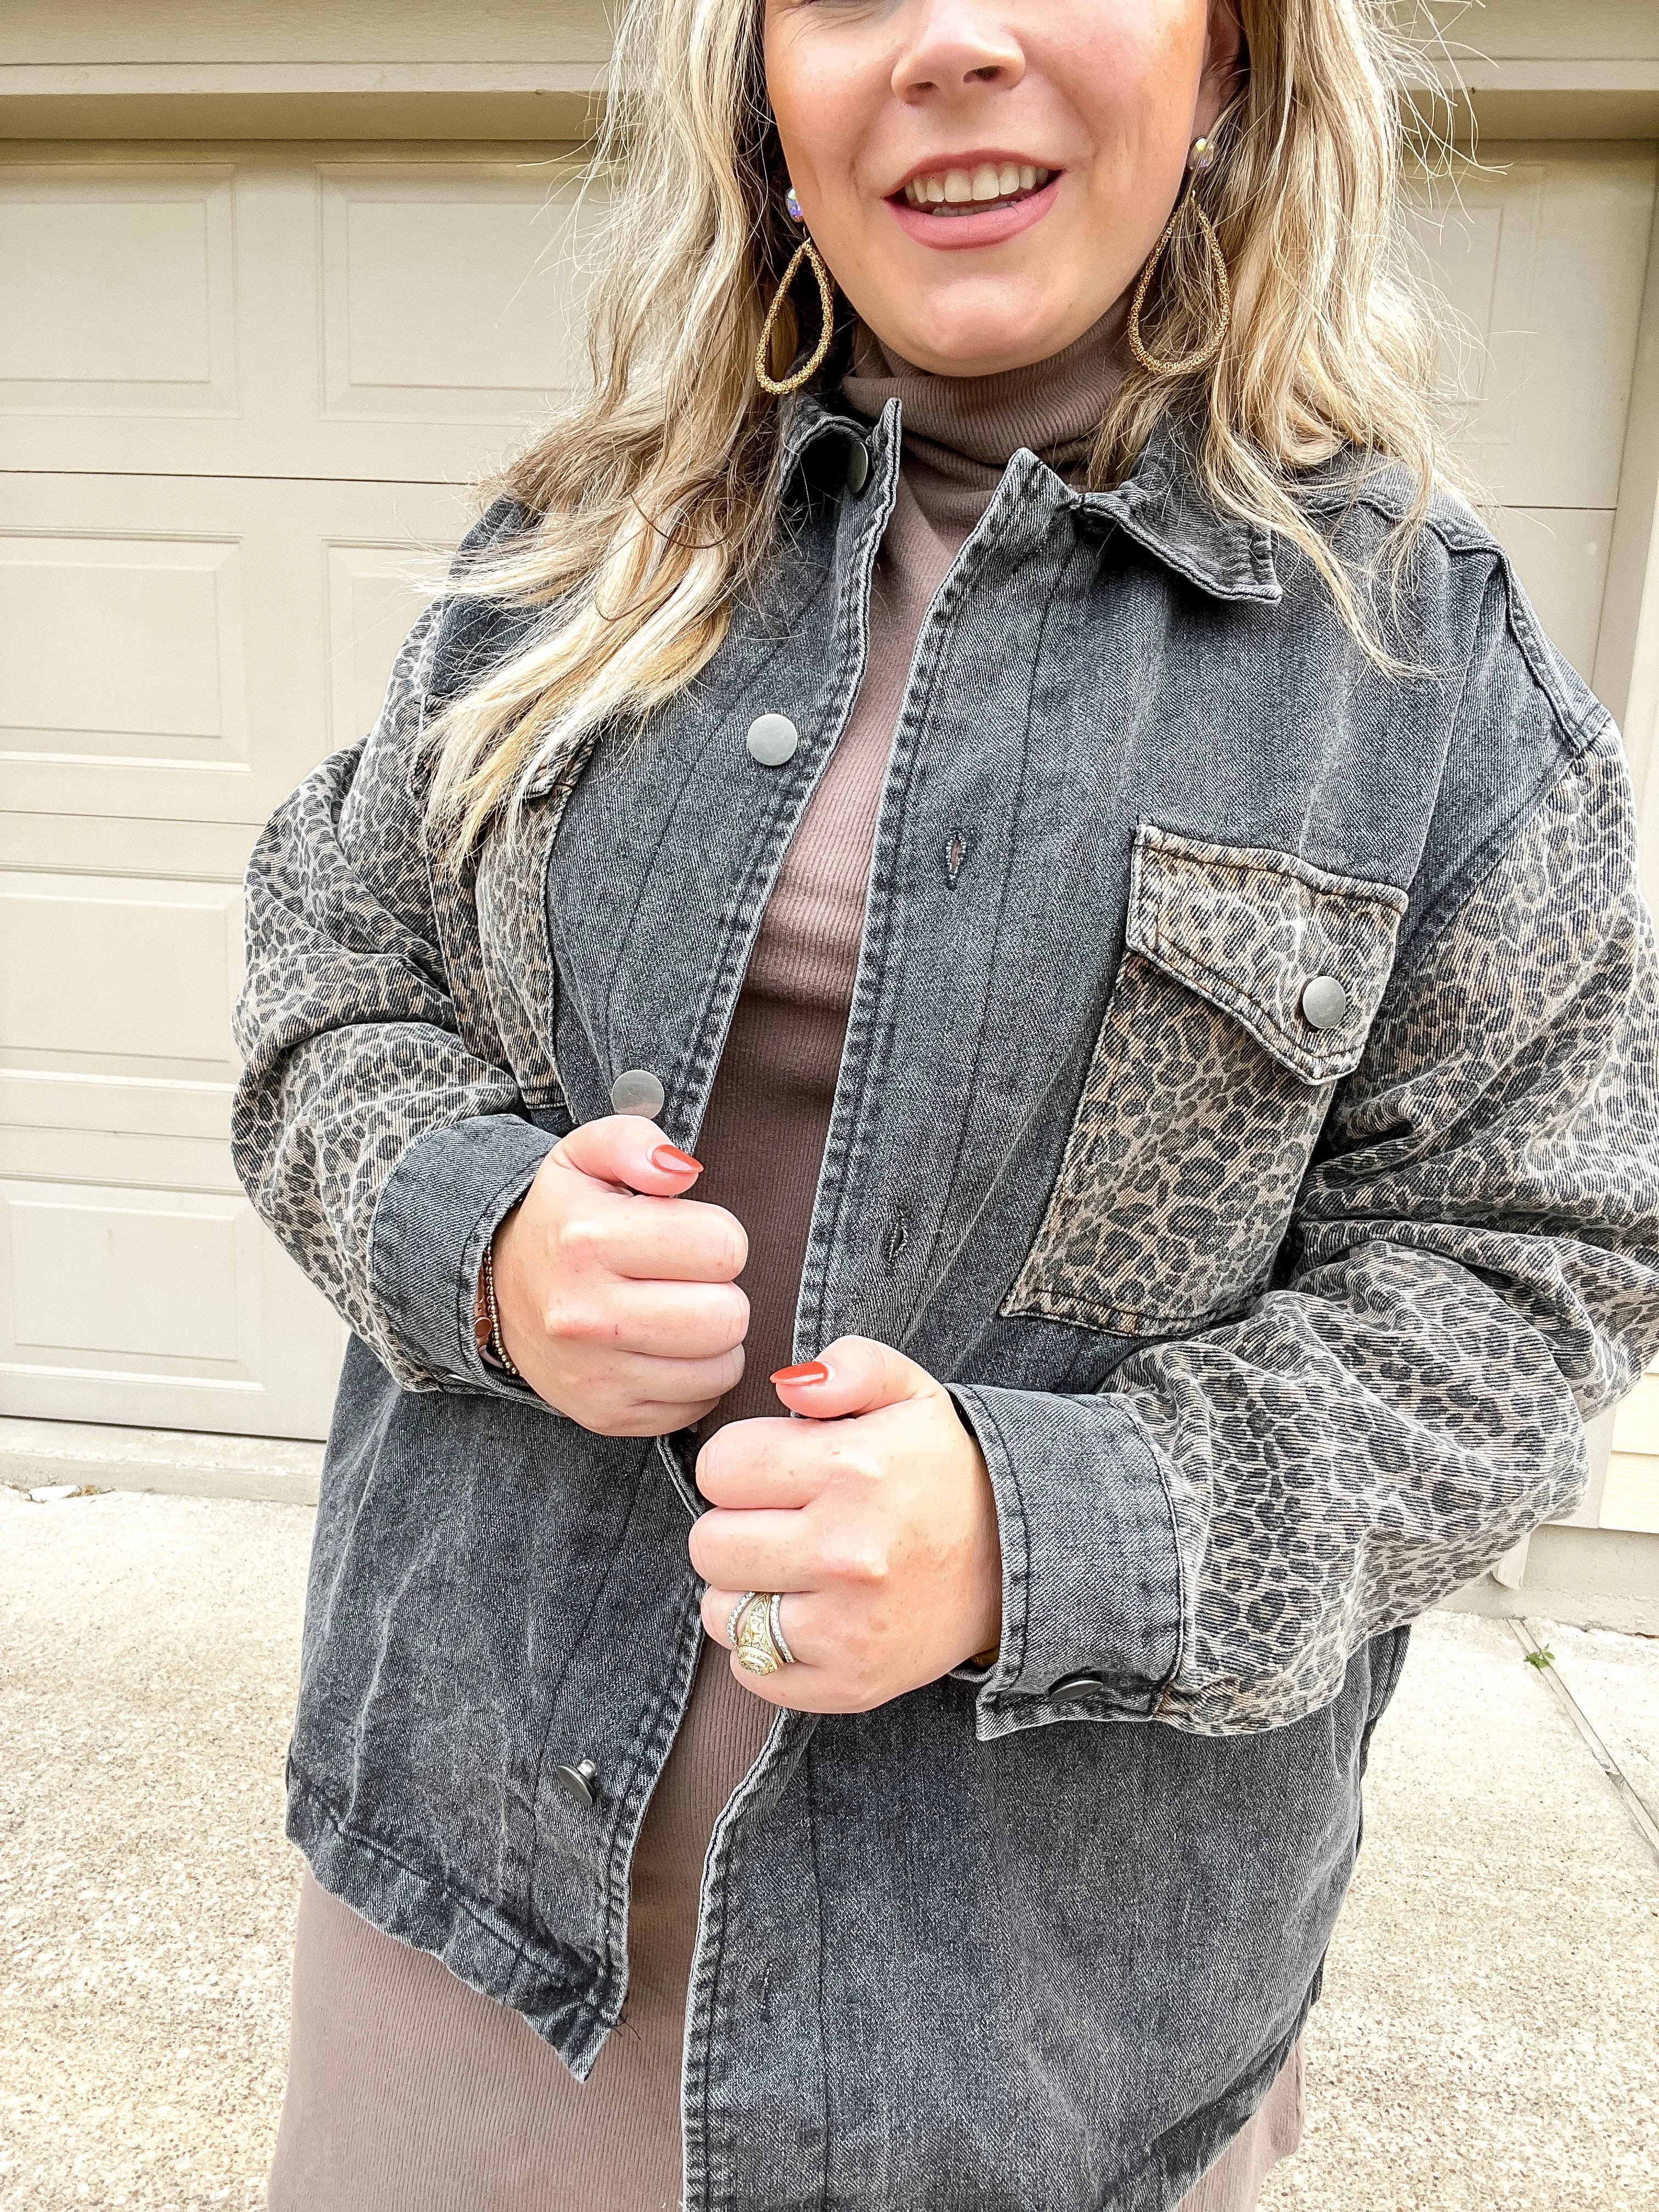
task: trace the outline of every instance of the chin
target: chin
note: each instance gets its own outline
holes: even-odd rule
[[[1040,286],[984,278],[939,287],[935,294],[913,285],[908,293],[896,285],[901,312],[884,313],[860,309],[866,319],[899,356],[937,375],[979,376],[999,374],[1044,360],[1069,345],[1106,312],[1108,302],[1081,310],[1076,301],[1054,302],[1042,296]]]
[[[1076,333],[1050,330],[1025,319],[1015,319],[1005,329],[987,329],[982,323],[957,331],[941,329],[939,322],[921,325],[907,337],[890,341],[902,357],[933,374],[969,377],[991,376],[1045,359],[1064,348]]]

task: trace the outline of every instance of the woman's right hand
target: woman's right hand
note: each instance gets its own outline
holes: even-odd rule
[[[617,1115],[586,1122],[560,1140],[545,1158],[527,1194],[495,1234],[491,1261],[501,1339],[514,1366],[542,1399],[590,1431],[606,1436],[655,1436],[696,1424],[742,1375],[750,1304],[734,1280],[747,1260],[747,1237],[741,1224],[724,1208],[686,1200],[702,1167],[640,1115]]]

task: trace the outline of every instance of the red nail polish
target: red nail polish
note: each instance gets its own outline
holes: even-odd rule
[[[769,1378],[775,1385],[779,1383],[817,1385],[830,1380],[830,1371],[823,1362],[815,1360],[792,1366],[786,1367],[774,1372]]]
[[[652,1164],[660,1170],[668,1173],[701,1172],[702,1164],[692,1156],[671,1143],[665,1142],[656,1146],[650,1154]]]

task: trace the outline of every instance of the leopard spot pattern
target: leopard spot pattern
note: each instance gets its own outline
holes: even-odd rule
[[[1229,1325],[1133,1353],[1112,1376],[1155,1443],[1169,1490],[1188,1601],[1184,1645],[1163,1717],[1201,1733],[1282,1726],[1328,1702],[1358,1644],[1423,1611],[1486,1570],[1534,1526],[1573,1509],[1588,1474],[1583,1422],[1630,1388],[1659,1346],[1659,957],[1636,886],[1634,812],[1617,737],[1607,732],[1570,767],[1491,870],[1442,924],[1376,1018],[1360,1066],[1337,1091],[1323,1156],[1306,1180],[1291,1222],[1290,1281]]]
[[[1404,895],[1391,887],[1333,875],[1285,854],[1204,844],[1145,824],[1139,834],[1124,957],[1105,1012],[1058,1175],[1036,1238],[1001,1308],[1005,1316],[1035,1315],[1119,1335],[1160,1334],[1200,1325],[1242,1309],[1267,1281],[1340,1072],[1358,1060],[1369,1020],[1387,982]],[[1334,1029],[1319,1030],[1299,1012],[1301,988],[1315,975],[1334,975],[1344,987],[1346,1009]]]
[[[442,1379],[408,1356],[373,1296],[369,1249],[375,1208],[386,1183],[413,1141],[431,1129],[522,1106],[514,1074],[468,1047],[442,951],[410,774],[440,611],[433,607],[417,623],[397,658],[380,715],[368,738],[323,762],[278,811],[254,848],[246,878],[247,980],[235,1009],[235,1037],[246,1065],[232,1105],[232,1156],[254,1206],[301,1266],[406,1389],[436,1388]]]
[[[1413,1619],[1488,1568],[1537,1522],[1573,1510],[1589,1476],[1583,1429],[1571,1392],[1539,1333],[1463,1266],[1378,1241],[1263,1298],[1249,1316],[1229,1328],[1136,1352],[1112,1378],[1156,1441],[1166,1474],[1189,1599],[1182,1651],[1158,1717],[1193,1733],[1222,1735],[1276,1729],[1319,1710],[1338,1694],[1351,1653],[1372,1635]]]
[[[1334,1085],[1311,1085],[1278,1061],[1232,1018],[1132,952],[1119,973],[1043,1228],[1002,1309],[1125,1334],[1159,1334],[1238,1309],[1264,1284]]]

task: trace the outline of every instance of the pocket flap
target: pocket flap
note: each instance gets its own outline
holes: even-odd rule
[[[1204,843],[1146,823],[1137,831],[1127,933],[1127,945],[1234,1017],[1279,1061],[1314,1084],[1350,1073],[1362,1056],[1367,1033],[1389,978],[1406,893],[1390,885],[1332,873],[1279,851]]]

